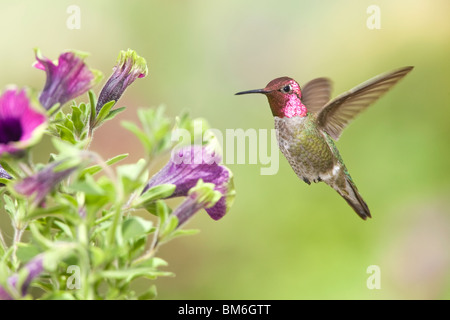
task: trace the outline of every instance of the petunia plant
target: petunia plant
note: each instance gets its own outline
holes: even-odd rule
[[[172,121],[164,115],[164,107],[137,109],[139,124],[123,121],[122,130],[129,130],[143,146],[144,158],[134,163],[123,163],[129,154],[121,154],[105,160],[90,146],[97,128],[123,111],[125,107],[116,107],[117,102],[132,83],[149,75],[146,61],[133,50],[121,51],[110,77],[100,91],[98,100],[94,91],[102,76],[99,71],[89,68],[85,62],[87,55],[79,52],[65,51],[55,60],[48,59],[36,48],[34,68],[45,71],[45,80],[41,91],[9,86],[0,94],[0,197],[2,221],[10,220],[11,224],[0,224],[0,299],[150,299],[156,296],[156,287],[150,282],[158,277],[173,275],[166,269],[167,263],[156,256],[161,245],[175,238],[197,232],[184,229],[190,218],[202,210],[214,220],[219,220],[229,211],[235,196],[232,172],[221,163],[221,151],[212,135],[202,135],[208,126],[205,120],[201,120],[204,129],[200,135],[193,129],[195,120],[184,114]],[[191,141],[181,143],[172,139],[175,130],[183,130],[191,135]],[[147,279],[148,287],[139,292],[133,290],[132,282]],[[167,159],[167,164],[155,172],[150,169],[156,158]],[[50,147],[51,151],[45,156],[46,162],[35,162],[35,154]],[[180,197],[179,203],[172,208],[166,200]]]

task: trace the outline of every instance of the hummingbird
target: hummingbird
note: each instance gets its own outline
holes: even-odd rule
[[[412,70],[412,65],[381,74],[332,99],[331,94],[332,84],[328,78],[316,78],[305,84],[302,90],[296,81],[289,77],[280,77],[269,82],[265,88],[239,92],[235,95],[258,93],[266,95],[274,118],[278,146],[297,176],[309,185],[313,183],[324,182],[337,191],[363,220],[371,217],[370,210],[360,194],[344,163],[335,143],[340,137],[342,132],[357,115],[376,101]]]

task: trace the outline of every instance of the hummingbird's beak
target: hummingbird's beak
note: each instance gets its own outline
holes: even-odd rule
[[[255,93],[259,93],[266,94],[270,92],[271,91],[267,91],[264,89],[254,89],[256,90],[251,90],[239,92],[234,95],[239,95]]]

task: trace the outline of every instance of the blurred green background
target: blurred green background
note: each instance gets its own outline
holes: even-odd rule
[[[284,1],[189,1],[31,1],[2,2],[0,21],[2,49],[0,53],[1,87],[13,83],[41,89],[45,81],[43,72],[31,68],[34,47],[39,47],[45,56],[55,60],[62,50],[73,49],[89,52],[88,65],[103,72],[107,79],[120,49],[132,48],[148,60],[149,77],[136,81],[119,102],[128,107],[126,111],[98,131],[92,147],[106,158],[119,153],[130,152],[129,163],[142,157],[142,150],[137,140],[120,126],[120,120],[135,120],[137,107],[165,105],[171,118],[188,109],[193,117],[206,117],[213,128],[222,129],[273,129],[273,121],[266,99],[262,96],[235,97],[234,92],[264,87],[271,79],[281,76],[291,76],[301,84],[320,76],[330,77],[334,82],[333,97],[380,73],[411,64],[416,68],[391,91],[347,128],[337,145],[359,189],[372,211],[373,219],[363,222],[336,192],[324,184],[309,186],[299,180],[281,154],[278,175],[260,176],[261,165],[228,165],[234,173],[237,196],[234,206],[227,216],[216,223],[202,211],[190,221],[188,227],[202,230],[198,235],[178,239],[162,247],[158,255],[169,262],[167,270],[175,272],[176,277],[157,279],[159,299],[450,299],[450,173],[449,168],[450,118],[450,1],[444,0]],[[366,24],[369,5],[379,5],[382,29],[370,30]],[[367,289],[369,265],[378,265],[381,271],[381,289]],[[70,30],[66,25],[70,4],[80,7],[80,29]],[[8,221],[1,211],[2,226]],[[162,159],[155,168],[161,167],[166,159]]]

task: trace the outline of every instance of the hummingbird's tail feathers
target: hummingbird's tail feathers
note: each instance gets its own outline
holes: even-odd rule
[[[346,184],[345,191],[347,191],[347,194],[341,193],[343,192],[338,191],[341,195],[354,210],[363,220],[365,220],[369,217],[370,219],[371,217],[370,211],[367,205],[359,193],[356,187],[353,182],[346,178]]]

